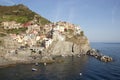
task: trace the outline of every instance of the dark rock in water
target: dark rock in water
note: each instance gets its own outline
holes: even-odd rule
[[[112,61],[112,58],[108,56],[103,56],[99,59],[104,62],[108,62]]]
[[[87,55],[94,56],[98,56],[99,55],[97,51],[98,50],[92,49],[88,51],[87,54]]]
[[[111,62],[113,60],[112,57],[107,56],[100,54],[100,51],[95,49],[93,49],[89,50],[86,54],[94,57],[97,59],[101,60],[99,61],[107,62]]]

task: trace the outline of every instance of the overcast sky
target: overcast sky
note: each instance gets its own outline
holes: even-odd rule
[[[120,42],[120,0],[0,0],[0,5],[10,5],[21,4],[21,3],[25,5],[35,12],[36,12],[46,18],[53,22],[61,21],[65,21],[73,23],[82,26],[80,27],[84,30],[85,34],[91,42]]]

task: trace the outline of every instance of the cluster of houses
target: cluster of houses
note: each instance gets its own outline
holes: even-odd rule
[[[23,27],[27,27],[26,33],[22,33],[17,35],[18,34],[11,34],[9,35],[13,38],[12,39],[16,41],[20,44],[22,45],[20,46],[25,46],[34,47],[32,46],[41,47],[48,48],[52,43],[53,41],[58,40],[63,40],[61,41],[65,40],[65,33],[66,33],[68,29],[72,29],[73,30],[75,34],[80,34],[80,30],[81,31],[79,26],[76,26],[73,24],[65,22],[61,22],[61,21],[59,22],[47,24],[43,26],[37,25],[39,24],[35,24],[31,22],[29,22],[24,24],[20,24],[13,21],[11,22],[4,22],[2,23],[4,27],[4,29],[11,29],[18,28],[16,29]]]
[[[8,21],[10,22],[7,21],[5,22],[3,22],[1,23],[5,30],[6,29],[18,29],[22,27],[23,26],[19,23],[14,22],[16,21]]]

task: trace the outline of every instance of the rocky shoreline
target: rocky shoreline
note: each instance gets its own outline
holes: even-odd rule
[[[24,21],[21,22],[21,21],[18,21],[19,19],[20,18],[20,20],[23,20],[23,19],[21,19],[21,17],[20,17],[18,15],[16,16],[16,14],[13,13],[14,12],[17,10],[11,9],[11,8],[6,6],[6,7],[4,7],[5,9],[9,9],[9,8],[11,9],[10,11],[10,14],[11,14],[17,17],[16,18],[11,20],[8,20],[8,18],[7,17],[11,17],[8,15],[8,16],[5,15],[5,13],[7,13],[7,11],[6,11],[2,13],[3,16],[1,16],[3,20],[0,22],[0,67],[1,65],[8,65],[8,64],[17,64],[17,63],[36,63],[36,62],[40,62],[40,63],[52,63],[55,62],[56,60],[54,59],[56,56],[67,57],[67,56],[76,56],[77,55],[79,57],[80,55],[90,55],[90,56],[94,56],[96,58],[104,62],[109,62],[109,61],[112,61],[112,58],[107,56],[104,56],[98,53],[96,50],[91,49],[89,41],[86,36],[84,35],[84,31],[81,29],[80,25],[77,25],[67,22],[64,21],[63,23],[62,21],[56,22],[55,23],[54,22],[53,23],[41,17],[40,17],[40,15],[36,14],[36,13],[32,14],[32,16],[31,16],[32,18],[29,20],[24,22]],[[20,12],[20,14],[19,15],[23,14],[22,16],[23,18],[26,17],[28,19],[26,16],[29,16],[29,18],[32,12],[32,11],[27,8],[26,8],[26,6],[23,5],[12,6],[12,7],[17,7],[15,9],[17,9],[18,12],[17,13],[19,13]],[[18,8],[20,8],[21,9],[21,11],[23,10],[23,11],[25,10],[25,11],[30,12],[29,14],[26,15],[26,14],[23,14],[23,12],[18,11]],[[18,20],[16,18],[18,18]],[[41,22],[43,20],[43,22]],[[44,24],[43,23],[44,22]]]
[[[40,29],[37,34],[35,33],[31,33],[31,31],[34,31],[34,28],[32,30],[30,27],[36,27],[37,26],[32,25],[30,25],[28,29],[26,33],[17,35],[15,34],[11,34],[1,38],[0,39],[3,43],[0,46],[0,66],[11,65],[9,64],[26,63],[37,63],[35,62],[42,63],[52,63],[56,62],[56,61],[54,58],[58,56],[64,57],[71,56],[78,56],[78,57],[82,55],[87,55],[92,56],[99,60],[104,62],[108,62],[112,61],[112,59],[111,57],[100,54],[97,50],[93,49],[91,49],[89,42],[87,38],[84,34],[82,30],[79,27],[69,23],[65,22],[58,22],[56,23],[52,23],[47,25],[47,28],[49,25],[49,28],[47,32],[44,32],[47,34],[43,37],[44,36],[38,36],[42,34],[40,32],[39,34]],[[61,60],[58,60],[57,62],[61,62]],[[36,30],[38,30],[37,28]],[[29,29],[30,28],[30,31]]]
[[[112,57],[104,55],[99,52],[99,50],[94,49],[90,49],[92,50],[89,50],[86,54],[90,56],[94,57],[99,60],[105,62],[109,62],[113,61]]]
[[[0,39],[2,43],[0,46],[0,54],[1,58],[5,59],[5,60],[7,64],[7,61],[11,63],[31,63],[36,62],[49,63],[54,62],[54,61],[53,57],[58,56],[66,57],[67,56],[72,56],[77,55],[86,54],[86,53],[90,48],[89,42],[87,38],[84,34],[82,30],[79,28],[81,27],[67,22],[55,22],[57,23],[52,23],[42,26],[38,25],[34,23],[31,24],[27,26],[28,28],[25,33],[17,34],[8,34],[7,36],[3,37],[0,38]],[[3,26],[6,26],[4,25],[8,22],[5,22]],[[10,23],[9,21],[8,23]],[[9,26],[11,26],[10,24]]]
[[[86,55],[91,56],[103,62],[109,62],[113,61],[112,57],[106,56],[100,53],[98,52],[100,51],[93,49],[89,49],[91,50],[88,50],[86,54],[80,54],[72,55],[62,56],[64,55],[56,56],[44,56],[40,58],[40,56],[35,56],[25,60],[15,60],[17,61],[13,60],[9,60],[8,58],[8,60],[2,57],[0,57],[0,67],[5,67],[18,64],[26,64],[37,63],[50,64],[56,62],[60,63],[58,62],[62,63],[60,62],[65,62],[61,59],[57,59],[57,57],[65,58],[66,57],[72,57],[76,56],[80,58],[81,58],[81,57]]]

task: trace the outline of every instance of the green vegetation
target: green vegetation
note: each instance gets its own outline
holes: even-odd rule
[[[39,20],[40,24],[44,25],[49,23],[51,22],[47,20],[42,17],[39,17],[38,22]]]
[[[4,43],[3,39],[0,39],[0,46],[4,44]]]
[[[82,45],[80,44],[86,44],[88,40],[87,38],[83,39],[83,36],[78,35],[74,35],[74,36],[70,38],[66,37],[66,41],[72,42],[78,44]]]
[[[20,23],[24,23],[30,21],[34,19],[36,15],[37,15],[36,19],[37,17],[37,22],[40,24],[44,25],[48,23],[49,23],[51,22],[46,19],[40,16],[39,15],[32,11],[28,8],[22,4],[18,4],[20,5],[8,6],[0,6],[0,22],[5,21],[15,21]]]
[[[84,36],[84,31],[81,31],[80,34],[82,36]]]
[[[24,32],[28,29],[26,28],[21,28],[17,29],[9,29],[5,31],[8,33],[19,34]]]
[[[32,11],[28,8],[25,6],[21,4],[17,5],[11,6],[0,6],[0,23],[5,21],[16,21],[18,23],[22,23],[23,24],[27,22],[31,21],[35,19],[37,20],[36,24],[44,25],[50,23],[50,21],[46,19]],[[10,33],[19,34],[26,31],[28,29],[26,28],[12,29],[4,30],[2,26],[1,27],[1,23],[0,26],[0,37],[3,37],[7,35],[3,33],[8,33],[9,34]]]
[[[6,36],[6,32],[0,25],[0,37],[2,37]]]
[[[26,17],[24,16],[19,16],[9,15],[5,15],[7,16],[2,16],[4,17],[0,18],[0,22],[5,21],[15,21],[19,23],[24,23],[30,20]]]
[[[73,33],[75,31],[72,29],[68,29],[69,34],[70,33]]]
[[[68,35],[73,35],[74,34],[74,30],[72,29],[68,29],[67,31]]]
[[[3,33],[0,33],[0,37],[3,37],[7,35]]]

